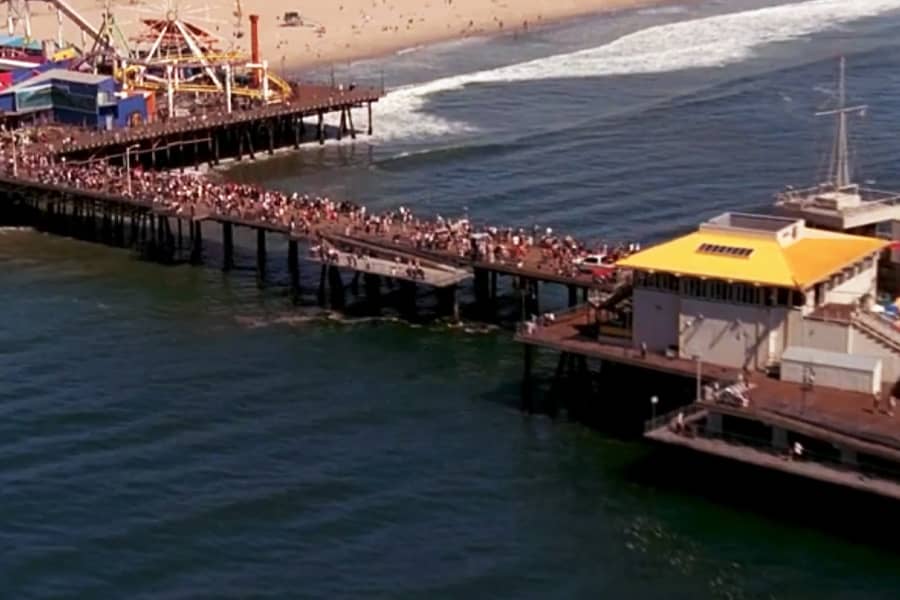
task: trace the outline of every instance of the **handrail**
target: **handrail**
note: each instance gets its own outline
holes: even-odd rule
[[[647,433],[656,430],[665,425],[672,422],[680,412],[685,420],[696,416],[703,412],[707,412],[707,407],[700,403],[694,401],[694,403],[684,406],[678,408],[650,419],[644,422],[644,432]]]
[[[867,333],[878,338],[889,345],[895,351],[900,352],[900,333],[882,322],[878,318],[864,312],[860,312],[852,317],[851,324],[855,325]]]
[[[900,468],[896,469],[867,463],[851,465],[804,447],[802,454],[794,459],[807,463],[813,463],[845,472],[853,473],[862,477],[869,477],[876,476],[894,483],[900,484]],[[763,438],[728,432],[713,432],[705,427],[694,429],[696,438],[720,441],[738,446],[750,448],[779,457],[785,457],[789,455],[791,448],[784,448],[776,446],[771,438]]]

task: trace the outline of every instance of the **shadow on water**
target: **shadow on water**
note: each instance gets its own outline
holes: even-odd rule
[[[792,528],[799,526],[819,531],[854,542],[875,546],[900,556],[896,543],[900,527],[892,516],[896,510],[896,501],[878,496],[712,456],[703,455],[684,448],[653,446],[644,454],[630,463],[622,472],[623,478],[638,485],[688,497],[697,498],[744,513],[752,513]]]
[[[900,556],[896,543],[900,528],[896,520],[890,517],[896,510],[896,501],[870,494],[675,447],[647,443],[642,439],[643,423],[651,417],[650,398],[654,391],[665,390],[665,397],[659,397],[658,415],[691,400],[695,381],[681,377],[652,377],[628,367],[606,368],[595,374],[591,392],[578,392],[586,396],[579,409],[572,396],[553,401],[553,377],[544,374],[534,380],[536,418],[549,418],[557,425],[572,423],[582,426],[604,439],[631,443],[640,449],[616,469],[616,477],[622,484],[705,502],[737,513],[753,515],[788,528],[802,527],[847,541],[876,547]],[[511,379],[479,395],[479,400],[497,404],[526,413],[521,403],[521,382]],[[555,405],[558,409],[555,415],[546,409]]]

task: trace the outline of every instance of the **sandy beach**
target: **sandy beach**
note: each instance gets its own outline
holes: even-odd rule
[[[261,51],[274,69],[295,72],[309,67],[344,62],[381,55],[425,44],[474,36],[514,34],[562,20],[598,12],[619,10],[660,3],[664,0],[336,0],[314,3],[299,3],[294,0],[247,0],[237,3],[232,0],[169,0],[181,18],[204,28],[222,38],[222,48],[233,46],[249,51],[249,14],[260,14]],[[130,37],[140,30],[140,18],[163,18],[167,9],[167,0],[118,0],[113,3],[119,24],[124,34]],[[35,3],[32,9],[33,35],[42,39],[55,37],[57,30],[55,10]],[[71,5],[93,24],[101,21],[103,2],[96,0],[70,0]],[[67,20],[64,25],[64,38],[79,44],[80,36],[74,26]],[[299,23],[287,25],[284,18],[289,11],[299,13]]]

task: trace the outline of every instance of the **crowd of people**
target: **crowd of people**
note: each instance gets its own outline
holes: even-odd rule
[[[291,234],[312,237],[322,234],[336,234],[414,248],[438,256],[449,256],[474,262],[497,263],[569,277],[600,275],[580,268],[581,259],[601,252],[611,263],[637,248],[636,244],[624,244],[613,247],[591,248],[570,236],[557,235],[551,228],[501,228],[493,226],[475,227],[468,218],[420,218],[404,206],[382,214],[370,214],[364,206],[323,196],[281,192],[247,184],[218,181],[200,174],[134,169],[129,171],[102,161],[79,163],[58,159],[41,144],[16,144],[7,136],[0,145],[3,158],[0,169],[5,174],[46,184],[94,191],[128,198],[187,217],[227,217],[284,231]]]

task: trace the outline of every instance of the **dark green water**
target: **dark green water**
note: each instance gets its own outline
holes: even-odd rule
[[[258,293],[253,278],[188,267],[166,268],[135,261],[126,253],[27,232],[6,232],[0,239],[0,299],[6,315],[1,339],[3,386],[0,396],[0,530],[4,544],[0,597],[459,597],[463,596],[692,598],[821,597],[892,597],[899,561],[879,548],[793,521],[801,510],[773,517],[742,506],[733,497],[708,499],[696,480],[685,488],[667,481],[666,469],[696,469],[696,462],[671,461],[635,442],[615,440],[576,424],[522,415],[517,409],[520,354],[505,334],[469,334],[433,327],[306,320],[275,291]]]
[[[364,597],[757,598],[896,598],[900,584],[895,508],[652,448],[573,423],[518,412],[521,350],[503,330],[474,333],[437,325],[414,326],[387,321],[342,321],[288,301],[281,248],[271,247],[272,282],[260,292],[250,271],[143,264],[127,252],[21,231],[2,231],[0,243],[0,598],[341,598]],[[727,10],[751,10],[744,0],[595,19],[513,40],[482,41],[409,54],[382,64],[397,81],[427,82],[391,96],[380,108],[385,131],[373,144],[329,146],[237,170],[231,176],[292,190],[327,190],[381,207],[405,204],[423,210],[511,223],[551,225],[583,236],[652,239],[722,210],[764,208],[773,190],[813,179],[818,149],[825,147],[810,117],[831,81],[835,53],[849,53],[853,97],[877,107],[858,131],[868,139],[860,154],[864,176],[896,188],[900,18],[890,0],[798,2],[789,12],[702,20]],[[650,38],[662,44],[638,55],[629,74],[619,36],[651,27]],[[597,398],[647,402],[625,384]],[[585,49],[591,51],[547,64],[521,62]],[[681,53],[686,27],[703,55]],[[868,21],[846,17],[861,7],[874,7]],[[798,40],[783,36],[788,27],[808,29]],[[482,74],[464,81],[443,79],[479,69]],[[495,64],[517,64],[498,75]],[[719,55],[719,67],[702,61]]]

